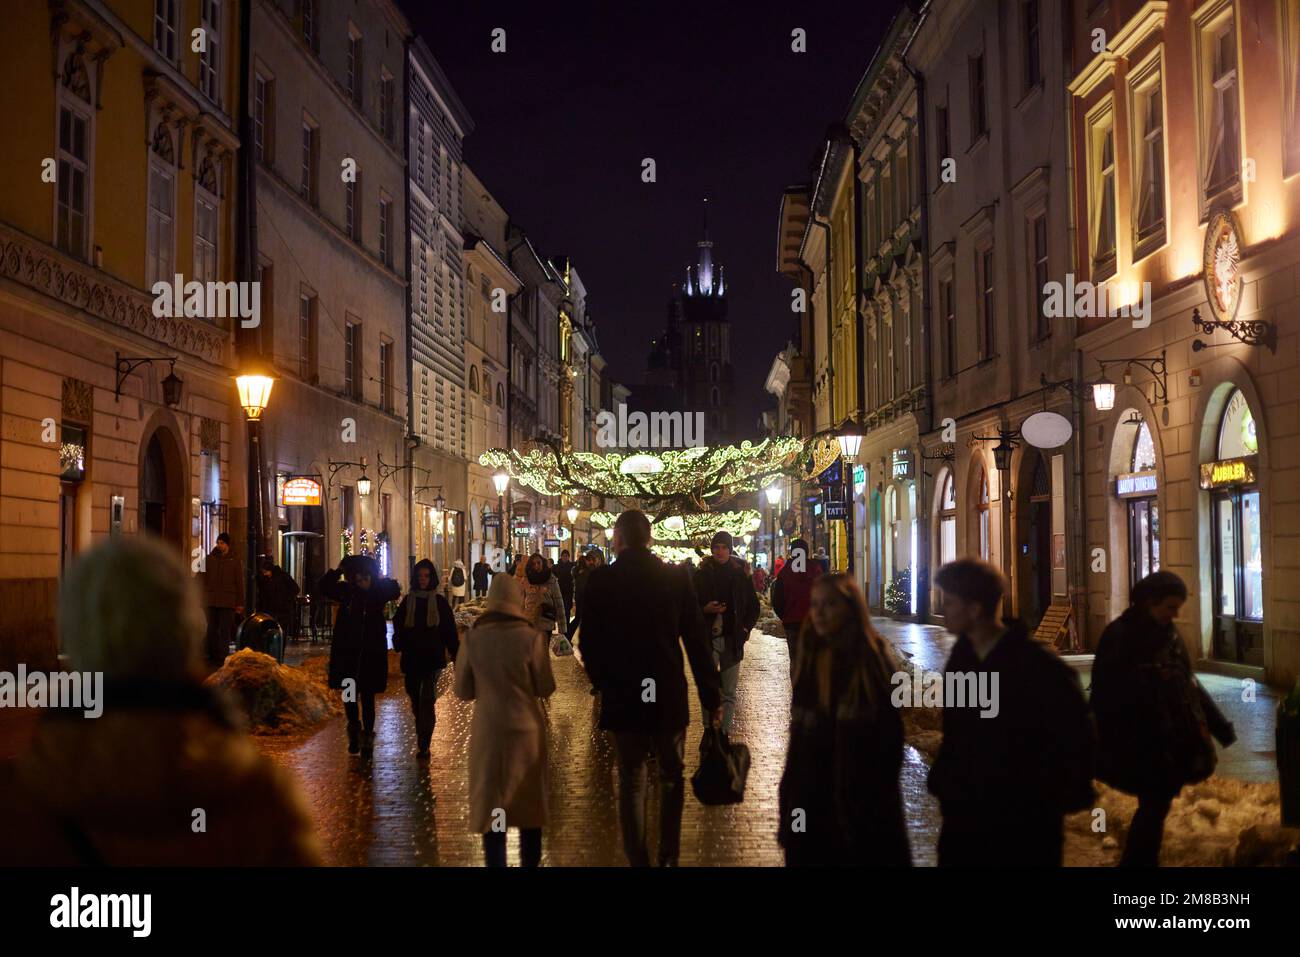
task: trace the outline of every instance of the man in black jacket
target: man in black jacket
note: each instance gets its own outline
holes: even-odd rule
[[[759,615],[758,599],[744,564],[732,555],[733,543],[730,533],[718,531],[711,541],[711,555],[703,560],[694,577],[696,594],[709,629],[714,660],[720,672],[723,706],[721,729],[725,735],[730,733],[734,716],[736,691],[744,646]]]
[[[650,524],[643,512],[632,510],[622,513],[616,521],[612,546],[618,558],[612,565],[593,569],[586,580],[579,650],[588,675],[601,696],[600,728],[613,732],[619,767],[619,810],[625,852],[632,866],[649,866],[645,829],[646,761],[652,752],[657,758],[661,783],[659,866],[677,866],[684,796],[684,739],[689,720],[688,695],[681,652],[684,644],[704,714],[716,727],[721,721],[719,674],[713,664],[706,629],[689,576],[684,571],[667,566],[649,552]]]
[[[575,565],[571,558],[570,552],[566,549],[561,551],[559,562],[555,564],[553,571],[559,584],[564,605],[565,620],[562,629],[567,632],[569,622],[572,616],[574,589],[574,577]]]
[[[1060,866],[1063,858],[1063,815],[1091,806],[1095,795],[1092,788],[1093,731],[1078,677],[1054,652],[1032,640],[1021,622],[1002,619],[1000,609],[1005,586],[998,569],[975,559],[962,559],[940,568],[933,581],[942,590],[945,627],[959,637],[944,668],[945,690],[942,743],[929,773],[928,788],[939,799],[943,820],[938,846],[939,866]],[[955,701],[958,687],[968,699],[970,689],[992,690],[991,700],[981,693],[978,701]]]

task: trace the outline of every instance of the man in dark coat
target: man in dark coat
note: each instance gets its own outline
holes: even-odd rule
[[[660,786],[660,841],[658,859],[661,866],[677,865],[684,798],[684,740],[689,718],[687,685],[683,668],[682,645],[692,670],[703,713],[715,726],[721,722],[721,690],[704,622],[688,573],[664,564],[649,551],[650,524],[640,510],[628,510],[616,520],[612,546],[618,557],[612,565],[592,569],[585,584],[579,648],[589,677],[600,694],[600,727],[613,733],[619,767],[619,810],[625,852],[632,866],[649,866],[645,832],[646,762],[652,752],[658,759]]]
[[[455,659],[460,644],[454,614],[447,600],[436,591],[438,576],[433,562],[426,559],[415,564],[412,588],[399,604],[394,619],[393,647],[401,653],[400,664],[416,724],[417,758],[428,758],[436,717],[435,705],[437,680],[447,662]]]
[[[294,622],[295,600],[300,591],[299,587],[292,577],[267,556],[263,556],[260,563],[257,581],[257,611],[271,616],[279,623],[286,636],[291,636]]]
[[[564,604],[565,621],[561,630],[567,631],[568,623],[572,617],[572,612],[574,592],[574,577],[575,567],[568,549],[561,551],[559,562],[554,565],[553,571],[559,584]]]
[[[371,752],[374,744],[375,695],[387,689],[388,649],[385,606],[400,596],[400,586],[395,580],[379,577],[377,563],[367,555],[351,555],[343,558],[339,568],[327,571],[318,584],[318,592],[340,605],[335,622],[328,669],[329,687],[342,690],[347,723],[349,753]]]
[[[1054,652],[1032,640],[1021,622],[1001,619],[1000,608],[1005,588],[1001,574],[989,564],[973,559],[962,559],[940,568],[933,582],[942,589],[945,626],[959,637],[944,668],[945,690],[942,743],[929,773],[928,788],[939,799],[943,820],[938,846],[939,866],[1061,866],[1064,814],[1092,806],[1092,728],[1078,677]],[[956,700],[959,687],[963,698],[979,687],[978,701]]]
[[[1184,785],[1206,779],[1218,761],[1211,735],[1226,747],[1235,740],[1235,730],[1194,676],[1186,647],[1173,622],[1187,598],[1187,587],[1176,574],[1160,570],[1142,579],[1132,589],[1130,607],[1102,632],[1093,666],[1090,702],[1098,727],[1098,777],[1115,788],[1138,797],[1138,808],[1130,826],[1120,865],[1157,867],[1165,820],[1172,802]]]
[[[200,574],[207,614],[207,632],[205,644],[208,661],[213,667],[220,668],[227,657],[234,632],[236,614],[243,614],[244,586],[242,565],[231,548],[230,536],[223,532],[218,537],[215,547],[206,557],[203,570]]]
[[[792,673],[796,662],[798,636],[809,611],[813,583],[823,572],[821,564],[810,557],[807,541],[798,537],[790,543],[790,561],[781,563],[771,586],[771,601],[773,610],[782,622],[787,642]]]
[[[729,533],[719,530],[711,541],[711,555],[703,560],[694,575],[695,591],[709,629],[714,660],[719,669],[724,711],[721,726],[723,734],[730,734],[734,715],[736,690],[745,643],[758,618],[759,604],[752,582],[743,562],[733,556],[733,543]]]
[[[471,574],[474,594],[476,598],[485,597],[488,591],[491,568],[481,555],[473,567]]]

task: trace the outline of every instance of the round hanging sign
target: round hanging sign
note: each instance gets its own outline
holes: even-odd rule
[[[1048,411],[1041,411],[1031,415],[1025,419],[1020,428],[1021,435],[1029,445],[1042,449],[1053,449],[1065,444],[1070,439],[1073,430],[1069,419],[1057,413]]]

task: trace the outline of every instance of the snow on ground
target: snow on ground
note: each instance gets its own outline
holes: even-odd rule
[[[327,689],[325,680],[326,656],[319,656],[307,660],[302,667],[278,665],[274,657],[247,649],[243,649],[229,656],[222,667],[206,679],[206,685],[224,690],[244,714],[250,733],[267,735],[291,735],[303,732],[341,712],[342,707],[336,696]]]

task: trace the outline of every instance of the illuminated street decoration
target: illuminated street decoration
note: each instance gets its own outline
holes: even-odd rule
[[[818,475],[839,457],[840,451],[835,440],[774,437],[760,442],[663,450],[652,456],[645,453],[565,451],[556,443],[544,442],[530,451],[491,449],[481,455],[478,462],[487,468],[503,470],[519,483],[547,496],[591,495],[635,500],[662,515],[700,513],[743,493],[759,491],[780,475],[804,478]],[[659,470],[650,472],[652,458],[659,463]]]
[[[649,549],[655,556],[666,562],[677,564],[689,560],[698,561],[703,553],[699,550],[694,548],[672,545],[652,544]]]

